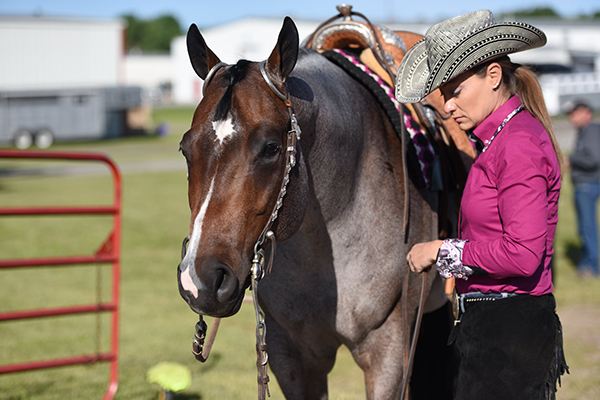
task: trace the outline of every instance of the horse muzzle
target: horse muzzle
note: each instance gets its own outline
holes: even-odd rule
[[[237,313],[242,303],[245,286],[241,286],[240,282],[232,268],[226,264],[213,258],[188,262],[184,259],[178,267],[178,283],[180,294],[194,312],[214,317],[226,317]]]

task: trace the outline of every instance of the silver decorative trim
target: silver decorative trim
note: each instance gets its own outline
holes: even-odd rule
[[[265,65],[266,61],[262,61],[261,63],[260,61],[260,71],[263,78],[271,90],[281,99],[285,102],[287,101],[287,97],[277,89],[268,76],[265,69]]]
[[[407,51],[406,44],[394,31],[389,28],[385,26],[377,26],[381,34],[384,41],[389,44],[393,45],[402,49],[406,53]]]
[[[376,41],[368,27],[357,22],[353,21],[344,21],[341,23],[325,26],[316,33],[313,39],[313,48],[317,49],[321,49],[326,39],[331,35],[340,32],[350,31],[358,34],[365,39],[366,43],[369,48],[375,48],[376,44]]]
[[[214,65],[208,73],[204,81],[202,89],[202,95],[204,95],[205,91],[206,88],[212,79],[213,75],[222,67],[230,65],[228,64],[223,62],[219,62],[215,66]]]

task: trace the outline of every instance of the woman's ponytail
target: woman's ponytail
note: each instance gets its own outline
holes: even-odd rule
[[[541,87],[534,73],[526,67],[512,62],[508,56],[501,57],[489,60],[475,67],[474,73],[484,77],[487,71],[487,66],[492,63],[498,63],[502,69],[503,83],[511,94],[517,94],[526,110],[542,124],[549,136],[561,168],[563,167],[563,158],[562,153],[555,136],[552,121],[547,110]]]
[[[513,67],[516,87],[514,92],[511,87],[511,93],[515,93],[519,96],[526,110],[543,125],[549,136],[561,167],[563,166],[563,159],[561,150],[556,139],[552,122],[545,103],[541,87],[534,73],[526,67],[518,64],[511,63]]]

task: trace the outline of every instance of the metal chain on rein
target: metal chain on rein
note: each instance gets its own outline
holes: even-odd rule
[[[251,287],[256,320],[256,336],[258,396],[259,400],[264,400],[266,395],[270,397],[268,385],[269,380],[268,371],[268,357],[266,341],[266,325],[264,314],[261,309],[258,302],[258,285],[260,281],[266,274],[271,272],[272,267],[276,250],[276,240],[274,232],[270,229],[277,217],[280,209],[283,203],[283,199],[287,191],[287,185],[289,182],[289,175],[296,162],[295,157],[296,150],[295,144],[300,135],[300,129],[296,121],[295,115],[291,112],[290,116],[292,129],[288,133],[286,156],[286,164],[285,173],[277,200],[273,211],[264,229],[256,243],[254,249],[254,255],[251,272],[252,276]],[[264,246],[265,238],[269,240],[271,244],[270,254],[268,263],[265,269],[265,255]]]
[[[252,277],[251,285],[253,302],[256,320],[256,336],[257,368],[258,398],[262,400],[266,396],[270,396],[268,385],[270,379],[268,375],[268,355],[266,345],[266,325],[264,315],[258,303],[257,295],[259,282],[265,274],[264,263],[264,252],[262,248],[255,255],[253,260],[251,273]],[[269,236],[275,243],[273,231],[268,231]]]
[[[276,249],[276,238],[271,228],[278,216],[279,211],[283,204],[283,199],[287,191],[291,169],[296,165],[296,142],[301,138],[301,130],[299,126],[289,98],[278,90],[272,83],[265,70],[265,60],[260,65],[260,72],[269,87],[286,105],[290,121],[290,129],[287,133],[286,156],[286,165],[284,175],[277,200],[270,216],[254,247],[254,255],[251,272],[252,276],[251,287],[257,325],[256,330],[256,335],[258,399],[264,400],[266,396],[270,396],[268,385],[269,380],[268,371],[268,357],[266,341],[266,322],[258,301],[258,285],[261,279],[271,271]],[[264,245],[267,238],[270,242],[271,246],[269,259],[265,269],[265,254]]]

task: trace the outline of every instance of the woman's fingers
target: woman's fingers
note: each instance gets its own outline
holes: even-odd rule
[[[424,271],[429,271],[434,263],[437,256],[437,252],[440,245],[439,241],[434,241],[430,242],[415,244],[409,252],[406,257],[408,265],[412,272],[417,273],[421,273]]]

